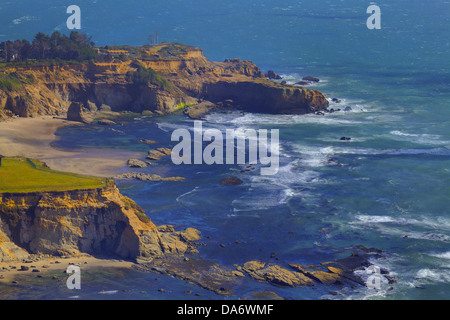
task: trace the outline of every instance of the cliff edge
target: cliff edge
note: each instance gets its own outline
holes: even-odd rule
[[[131,199],[122,195],[114,185],[99,189],[79,190],[56,192],[10,193],[0,194],[0,262],[21,260],[26,258],[30,255],[73,256],[82,253],[123,258],[133,260],[142,259],[147,261],[172,255],[181,256],[193,249],[191,241],[198,240],[199,232],[191,228],[178,232],[164,226],[157,228],[138,205]]]
[[[133,52],[125,55],[124,61],[78,63],[54,65],[10,66],[5,67],[0,71],[3,81],[9,85],[0,86],[0,119],[13,116],[30,117],[41,115],[61,115],[66,113],[73,102],[81,103],[84,110],[94,112],[100,109],[119,111],[170,113],[205,101],[209,101],[220,106],[230,106],[253,112],[302,114],[319,111],[328,108],[328,101],[321,92],[293,85],[282,84],[271,80],[252,62],[238,59],[228,59],[222,62],[212,62],[205,57],[201,49],[179,44],[163,44],[139,49],[141,53],[138,58]]]

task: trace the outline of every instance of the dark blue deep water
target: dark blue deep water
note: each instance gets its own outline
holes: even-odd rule
[[[333,108],[351,107],[351,111],[317,116],[278,116],[235,112],[211,114],[204,125],[224,130],[230,128],[280,129],[280,172],[274,176],[261,176],[258,170],[241,172],[243,166],[172,166],[169,158],[144,171],[187,178],[186,182],[118,182],[121,191],[135,200],[157,224],[171,224],[180,228],[191,226],[203,231],[205,245],[199,248],[201,255],[228,265],[259,259],[268,261],[274,252],[281,262],[318,263],[348,256],[353,245],[380,248],[388,256],[373,263],[389,270],[398,281],[392,286],[384,283],[379,291],[366,288],[346,289],[337,296],[328,295],[328,288],[308,288],[286,289],[246,280],[237,290],[235,298],[248,297],[251,292],[269,290],[283,297],[296,299],[343,298],[363,299],[449,299],[450,289],[450,2],[409,0],[378,1],[382,14],[382,30],[368,30],[366,25],[368,1],[355,0],[285,1],[165,1],[78,0],[82,13],[82,32],[88,33],[98,45],[115,44],[140,45],[146,43],[150,33],[158,29],[162,41],[177,42],[203,47],[207,59],[219,61],[229,58],[240,58],[253,61],[265,71],[273,69],[289,82],[296,82],[309,74],[322,80],[316,85],[330,100],[335,97],[341,99],[340,104],[330,103]],[[158,140],[156,147],[174,146],[169,137],[176,128],[192,129],[194,123],[182,116],[156,116],[132,120],[110,128],[91,128],[67,127],[59,131],[58,147],[121,149],[142,152],[142,160],[150,147],[136,143],[136,139]],[[65,9],[72,1],[5,1],[0,4],[0,41],[18,38],[31,39],[39,31],[50,33],[56,30],[67,33]],[[109,284],[112,298],[137,298],[121,292],[122,286],[136,286],[148,293],[138,298],[155,299],[187,299],[185,289],[201,292],[200,298],[223,298],[178,280],[161,277],[161,286],[171,291],[164,296],[152,285],[155,274],[125,276],[121,284]],[[244,181],[240,186],[226,187],[219,184],[220,179],[232,175]],[[95,298],[97,288],[93,288],[80,297]],[[351,137],[351,141],[340,141],[342,136]],[[330,165],[330,158],[343,165]]]

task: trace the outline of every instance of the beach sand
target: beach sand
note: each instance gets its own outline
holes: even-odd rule
[[[84,254],[76,257],[63,257],[65,258],[54,257],[38,260],[40,261],[25,261],[3,262],[0,263],[0,284],[12,284],[19,275],[38,275],[47,273],[53,271],[58,271],[62,273],[71,265],[79,266],[81,271],[91,270],[92,271],[103,269],[111,269],[115,268],[124,269],[131,269],[135,263],[129,261],[97,258],[89,255]],[[27,268],[27,270],[23,270],[22,266]]]
[[[128,159],[141,157],[142,155],[138,153],[115,150],[83,150],[71,152],[55,149],[50,144],[57,139],[55,133],[58,128],[67,125],[82,125],[71,121],[51,116],[41,116],[36,118],[15,118],[0,122],[0,155],[7,156],[20,156],[32,158],[45,162],[48,166],[54,170],[69,172],[92,176],[105,177],[112,177],[118,174],[118,170],[126,166],[126,163]]]

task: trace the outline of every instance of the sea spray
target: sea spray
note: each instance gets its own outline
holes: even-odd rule
[[[249,164],[255,164],[259,163],[268,167],[261,167],[261,175],[275,175],[279,169],[279,129],[272,129],[270,132],[270,144],[268,138],[268,130],[264,129],[256,130],[239,128],[235,130],[231,129],[227,129],[224,137],[222,132],[217,129],[208,129],[203,131],[202,121],[194,121],[194,133],[193,140],[190,132],[186,129],[176,129],[172,134],[171,141],[180,141],[172,150],[171,158],[174,165],[187,164],[205,164],[209,165],[216,164],[224,164],[231,165],[236,163],[240,165]],[[203,142],[210,142],[210,144],[203,148]],[[248,139],[248,149],[246,142]],[[224,156],[224,148],[225,150],[225,159]]]

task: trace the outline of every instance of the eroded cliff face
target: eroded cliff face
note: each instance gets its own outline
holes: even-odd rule
[[[81,190],[65,192],[51,192],[20,194],[0,194],[0,262],[7,261],[22,260],[30,254],[42,254],[54,256],[75,255],[82,253],[95,254],[134,260],[141,259],[150,261],[154,259],[172,255],[181,256],[193,249],[191,241],[199,239],[199,232],[191,228],[178,232],[167,226],[157,228],[136,203],[121,194],[116,187],[112,186],[103,189]]]
[[[282,85],[267,79],[262,71],[250,61],[231,59],[220,62],[209,61],[198,48],[193,48],[184,53],[168,57],[158,57],[147,60],[136,60],[119,63],[96,63],[46,67],[25,67],[6,70],[6,73],[14,73],[22,82],[21,87],[12,91],[0,90],[0,119],[16,115],[30,117],[40,115],[59,115],[66,112],[71,102],[79,102],[88,107],[106,105],[111,107],[113,111],[126,111],[141,112],[145,110],[169,113],[179,109],[180,105],[189,105],[196,104],[200,98],[216,102],[231,100],[241,109],[256,112],[283,113],[308,113],[328,108],[328,102],[321,92],[290,85]],[[150,84],[146,85],[130,83],[127,75],[136,71],[138,63],[154,70],[171,84],[169,88]]]
[[[308,90],[304,88],[264,82],[248,81],[235,82],[229,81],[218,81],[220,82],[209,83],[205,84],[203,89],[206,99],[217,103],[229,99],[233,100],[236,105],[245,106],[246,110],[254,112],[285,114],[303,114],[315,112],[322,110],[328,103],[324,96],[318,90]]]

